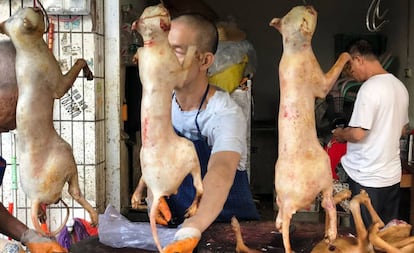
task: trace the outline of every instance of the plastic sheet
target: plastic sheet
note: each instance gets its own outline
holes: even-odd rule
[[[249,56],[248,57],[249,61],[244,72],[244,76],[252,75],[256,72],[257,64],[257,59],[256,52],[251,43],[246,40],[236,42],[230,41],[220,41],[217,51],[215,55],[215,59],[212,65],[209,69],[209,74],[210,76],[222,71],[232,65],[242,62],[245,55]]]
[[[99,241],[104,244],[114,248],[122,248],[126,247],[143,249],[151,251],[157,251],[152,235],[150,225],[148,222],[132,222],[123,216],[112,206],[108,205],[104,214],[99,215],[99,227],[98,229]],[[160,226],[157,226],[157,231],[162,247],[164,247],[172,241],[178,228],[168,228]]]

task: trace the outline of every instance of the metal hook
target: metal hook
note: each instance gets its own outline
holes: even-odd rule
[[[40,6],[41,11],[42,11],[45,24],[45,29],[44,33],[48,32],[50,25],[50,23],[48,15],[45,8],[44,7],[40,1],[41,0],[35,0]]]
[[[366,23],[367,29],[371,32],[376,32],[380,30],[385,24],[389,22],[389,20],[384,20],[385,15],[387,14],[389,10],[385,10],[381,15],[380,12],[380,4],[381,0],[372,0],[372,1],[368,9],[366,16]],[[383,21],[377,25],[376,23],[377,19]]]

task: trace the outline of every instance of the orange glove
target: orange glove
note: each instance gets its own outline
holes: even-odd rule
[[[171,220],[171,212],[167,203],[164,197],[161,197],[159,201],[158,210],[158,212],[156,218],[156,223],[162,225],[167,226],[169,221]]]
[[[67,250],[65,249],[54,240],[54,238],[43,236],[34,230],[30,229],[29,229],[25,231],[21,237],[20,242],[23,244],[27,246],[31,253],[60,253],[67,252]]]
[[[201,233],[198,229],[190,227],[186,227],[178,230],[175,235],[174,240],[173,242],[168,245],[163,249],[164,253],[192,253],[195,248],[196,248],[201,237]]]
[[[52,241],[48,242],[40,242],[26,243],[27,248],[30,250],[30,253],[64,253],[68,252],[68,251],[55,241]]]

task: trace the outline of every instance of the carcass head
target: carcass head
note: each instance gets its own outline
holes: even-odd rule
[[[31,40],[34,39],[42,38],[45,28],[45,22],[43,13],[40,8],[25,7],[27,8],[22,8],[17,11],[5,21],[0,24],[0,32],[5,34],[9,36],[15,45],[20,41],[24,41],[27,39]]]
[[[312,37],[316,27],[317,19],[317,13],[315,9],[311,6],[296,6],[289,11],[283,18],[273,18],[269,25],[274,27],[281,33],[283,37],[297,39],[301,38],[305,40],[310,40]]]
[[[156,39],[159,35],[165,37],[170,29],[171,22],[169,13],[167,9],[161,4],[145,8],[139,19],[134,22],[131,29],[139,32],[143,38],[144,43],[148,41]]]

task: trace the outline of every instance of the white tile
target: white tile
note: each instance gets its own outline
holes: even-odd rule
[[[94,122],[85,122],[85,130],[84,128],[85,134],[85,164],[95,164],[96,162],[96,148],[95,141],[96,137],[95,124]]]
[[[73,16],[60,15],[59,17],[58,15],[59,30],[69,32],[69,31],[74,32],[81,32],[82,30],[82,16],[73,15]]]
[[[83,110],[84,119],[90,121],[94,121],[95,119],[95,112],[96,114],[95,105],[95,86],[96,78],[95,80],[89,81],[85,81],[83,91],[83,95],[81,104],[83,105],[81,107]]]
[[[72,33],[71,36],[71,41],[70,43],[71,47],[71,51],[70,53],[73,58],[73,63],[79,58],[83,58],[83,42],[84,37],[83,34],[79,33]]]
[[[60,105],[60,99],[56,99],[54,100],[53,109],[53,119],[54,121],[58,121],[61,120]]]
[[[21,1],[20,0],[20,4],[22,2],[23,6],[22,4],[22,7],[33,7],[34,5],[33,0],[25,0]],[[41,7],[39,5],[35,5],[37,6]]]
[[[62,121],[61,124],[60,129],[57,129],[58,134],[67,142],[72,146],[72,141],[73,127],[73,123],[71,122]]]
[[[88,33],[93,32],[94,25],[93,23],[92,16],[90,15],[84,15],[83,17],[82,15],[83,24],[83,28],[82,28],[84,33]]]
[[[85,158],[85,144],[84,140],[85,136],[84,127],[84,122],[73,122],[73,139],[72,137],[73,142],[72,147],[75,160],[77,164],[84,164]]]
[[[95,166],[85,166],[85,185],[83,194],[88,201],[95,200],[96,198],[96,170]]]
[[[7,19],[10,15],[10,10],[8,2],[6,3],[2,1],[1,3],[0,1],[0,22],[2,22]]]

